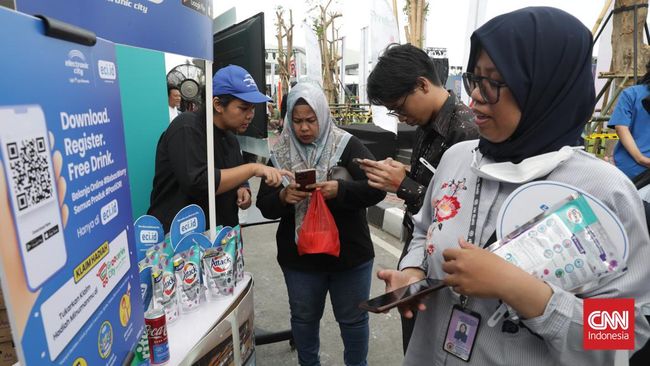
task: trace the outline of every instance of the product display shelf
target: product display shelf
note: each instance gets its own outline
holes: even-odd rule
[[[207,301],[200,306],[199,309],[191,313],[183,314],[177,321],[172,324],[168,325],[167,330],[169,343],[170,359],[167,365],[191,365],[192,360],[186,360],[187,356],[191,354],[194,348],[212,329],[229,315],[237,306],[242,297],[247,293],[249,288],[252,284],[252,278],[250,274],[246,273],[243,281],[236,286],[233,296],[223,300],[215,301]]]

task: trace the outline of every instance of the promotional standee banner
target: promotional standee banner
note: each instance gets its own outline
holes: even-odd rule
[[[0,247],[2,284],[15,342],[22,365],[119,365],[135,345],[143,329],[142,307],[135,250],[120,101],[114,44],[99,38],[93,48],[45,36],[43,21],[0,8],[0,24],[11,32],[0,32],[0,49],[12,50],[11,56],[0,58],[3,86],[0,93]]]
[[[116,43],[175,53],[205,59],[213,59],[212,14],[212,0],[46,0],[16,0],[16,10],[33,15],[44,15],[91,30],[101,37]]]

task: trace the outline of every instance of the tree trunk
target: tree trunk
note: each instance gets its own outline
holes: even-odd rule
[[[612,49],[612,62],[610,70],[616,75],[634,75],[634,10],[629,10],[613,14]],[[641,78],[646,71],[645,66],[649,59],[650,53],[650,47],[643,44],[644,34],[644,25],[648,9],[647,7],[637,7],[637,30],[636,34],[638,51],[636,68],[638,77]],[[647,4],[649,0],[615,0],[615,9],[622,7],[631,6],[638,4]],[[630,84],[634,82],[633,77],[630,77]]]
[[[337,44],[340,40],[334,24],[335,19],[342,15],[339,13],[327,13],[332,0],[329,0],[325,6],[318,5],[319,12],[316,19],[315,30],[318,37],[320,52],[321,50],[321,60],[323,83],[323,90],[327,98],[329,103],[335,103],[337,100],[338,91],[336,87],[338,67],[337,68],[338,61],[342,58],[338,55]],[[331,26],[331,40],[327,37]]]
[[[276,7],[276,28],[277,32],[276,36],[278,44],[278,53],[276,57],[282,89],[282,95],[286,95],[288,93],[288,89],[291,77],[291,61],[293,54],[293,44],[292,40],[293,36],[293,29],[292,10],[289,10],[289,26],[286,25],[284,17],[284,9],[281,7]],[[285,50],[283,39],[286,39],[286,52]]]
[[[405,26],[405,31],[407,42],[417,47],[422,48],[423,46],[424,36],[423,32],[427,14],[428,5],[428,1],[422,0],[407,0],[407,4],[404,9],[408,19],[408,26]]]

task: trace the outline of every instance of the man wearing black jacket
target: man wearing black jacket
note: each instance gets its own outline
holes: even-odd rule
[[[251,195],[247,180],[254,176],[263,177],[270,186],[280,185],[283,176],[292,174],[256,163],[245,164],[234,132],[245,130],[254,116],[254,104],[265,103],[269,98],[260,93],[253,79],[246,70],[238,66],[231,65],[216,71],[213,80],[213,124],[215,176],[216,188],[216,225],[233,226],[238,225],[238,208],[247,209],[251,204]],[[205,110],[198,112],[188,112],[177,116],[161,136],[157,145],[155,174],[148,213],[158,218],[168,233],[171,222],[178,211],[189,204],[198,204],[208,216],[208,178]]]
[[[478,138],[478,132],[472,111],[457,99],[454,93],[445,89],[440,80],[434,63],[424,51],[410,44],[400,45],[389,45],[368,77],[367,90],[370,102],[375,105],[383,105],[389,109],[389,114],[398,118],[400,122],[413,126],[418,126],[416,133],[416,142],[412,152],[410,168],[390,158],[380,162],[363,160],[361,166],[367,174],[369,186],[393,193],[404,200],[407,208],[403,220],[405,244],[402,254],[403,257],[412,238],[413,228],[412,216],[416,214],[422,206],[427,187],[435,173],[420,161],[422,157],[429,165],[435,168],[446,150],[455,143]],[[402,318],[404,352],[408,345],[414,321]]]

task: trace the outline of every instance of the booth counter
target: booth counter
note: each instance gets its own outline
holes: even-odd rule
[[[250,274],[246,273],[244,280],[236,286],[233,296],[225,300],[205,303],[195,312],[183,315],[174,323],[167,326],[170,354],[170,360],[168,365],[227,365],[231,364],[242,365],[251,363],[254,359],[254,339],[253,282]]]

